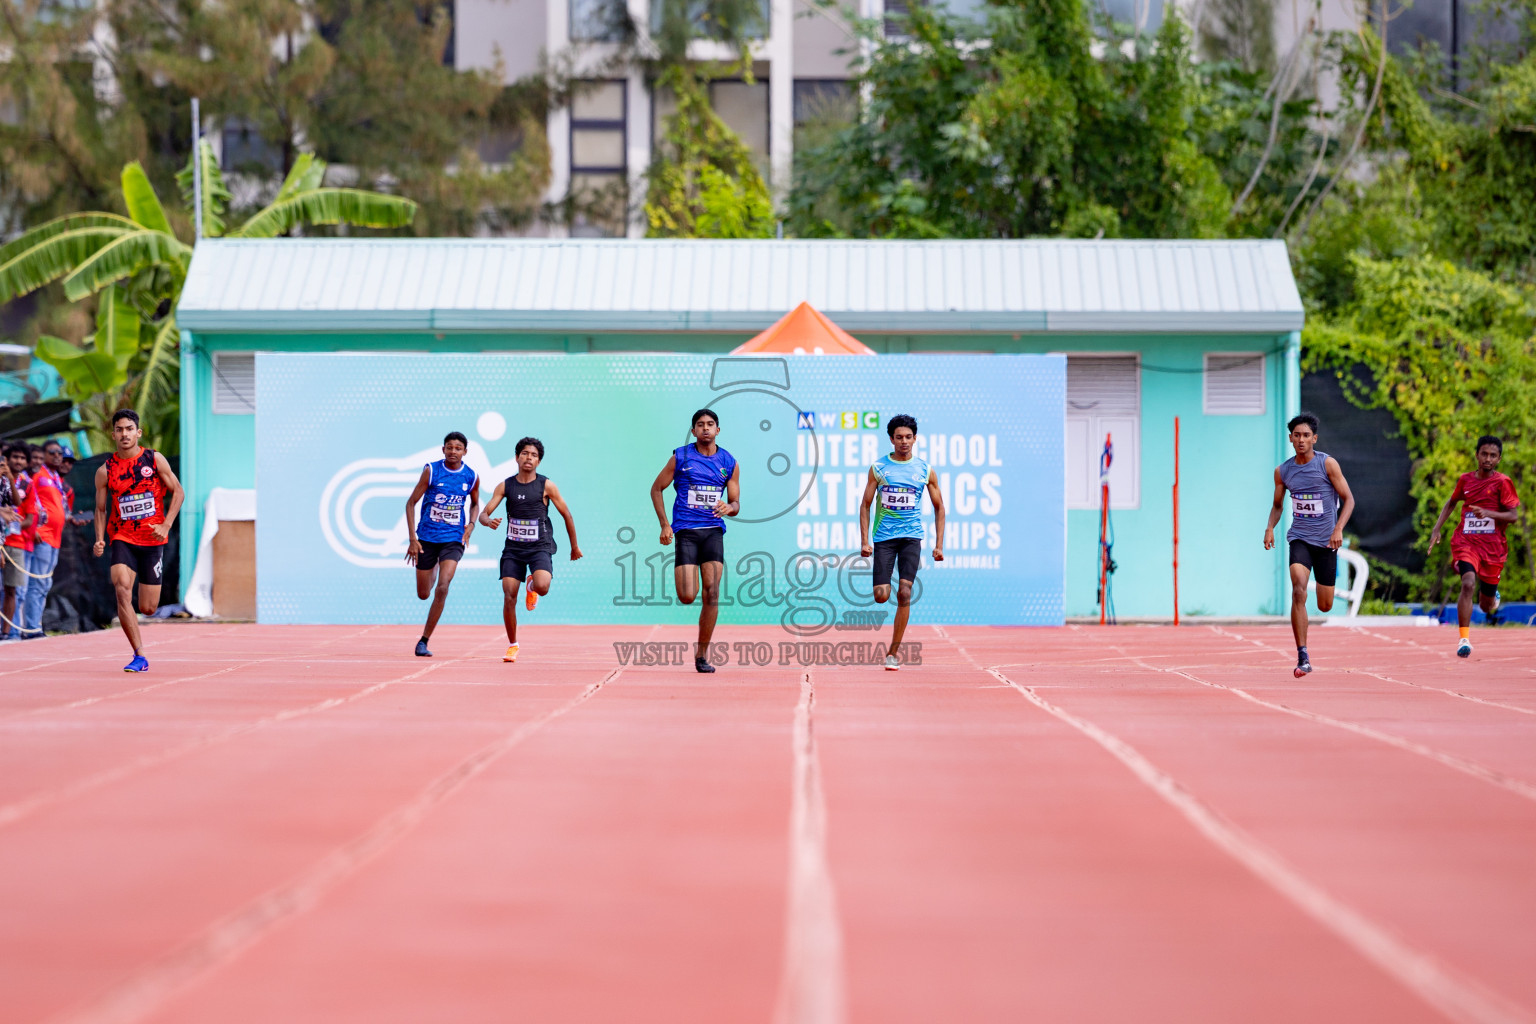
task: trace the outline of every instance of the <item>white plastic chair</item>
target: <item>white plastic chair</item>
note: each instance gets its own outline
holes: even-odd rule
[[[1364,556],[1346,547],[1341,547],[1338,552],[1341,573],[1347,568],[1349,583],[1347,589],[1339,585],[1336,589],[1335,599],[1348,602],[1348,608],[1345,614],[1346,619],[1356,617],[1364,597],[1369,576],[1369,565]],[[1308,584],[1309,593],[1315,593],[1316,587],[1315,578],[1310,578]]]

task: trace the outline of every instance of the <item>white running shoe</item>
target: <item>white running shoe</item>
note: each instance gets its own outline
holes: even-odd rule
[[[1469,657],[1472,651],[1472,646],[1469,639],[1460,637],[1456,653],[1458,657],[1465,658]]]
[[[899,659],[893,655],[887,655],[884,664],[885,670],[890,671],[897,671],[901,668]]]

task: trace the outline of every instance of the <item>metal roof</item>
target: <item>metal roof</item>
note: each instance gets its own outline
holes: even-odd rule
[[[178,310],[178,324],[193,331],[759,331],[804,299],[849,331],[902,333],[967,332],[1288,332],[1302,327],[1303,309],[1283,241],[1102,240],[938,241],[416,239],[271,239],[199,242]]]

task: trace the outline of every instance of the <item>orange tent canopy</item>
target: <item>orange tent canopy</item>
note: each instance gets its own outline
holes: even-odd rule
[[[875,355],[874,351],[852,336],[806,302],[802,302],[769,328],[732,351],[733,354],[772,353],[798,354]]]

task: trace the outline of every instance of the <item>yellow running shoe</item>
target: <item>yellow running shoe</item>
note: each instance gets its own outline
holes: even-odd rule
[[[529,611],[534,610],[538,600],[538,595],[530,586],[526,588],[525,597],[525,609]]]
[[[516,662],[519,651],[519,646],[516,642],[508,647],[504,656],[503,661],[507,663]]]

